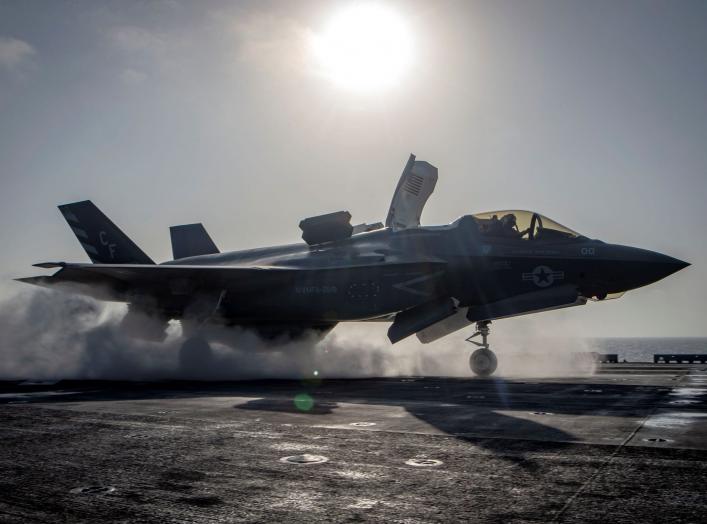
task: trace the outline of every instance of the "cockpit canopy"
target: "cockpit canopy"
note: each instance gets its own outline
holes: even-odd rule
[[[476,222],[482,236],[542,242],[557,242],[568,241],[584,237],[578,233],[540,214],[522,210],[503,210],[476,214],[472,215]]]

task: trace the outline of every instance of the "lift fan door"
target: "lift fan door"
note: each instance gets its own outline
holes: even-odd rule
[[[302,239],[309,245],[314,245],[342,240],[351,237],[353,233],[353,227],[350,223],[351,216],[348,211],[340,211],[338,212],[321,215],[304,219],[300,222],[299,226],[302,231]]]
[[[414,155],[411,154],[399,181],[390,206],[385,226],[397,230],[419,227],[422,211],[437,182],[438,176],[438,171],[436,167],[424,161],[416,161]]]

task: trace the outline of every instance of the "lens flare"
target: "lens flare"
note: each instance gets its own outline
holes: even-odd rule
[[[345,9],[334,16],[322,32],[312,37],[312,50],[324,76],[340,87],[357,91],[376,91],[398,85],[412,63],[412,38],[404,19],[395,12],[381,5],[373,4],[356,4]]]
[[[304,412],[308,412],[313,408],[314,404],[314,400],[309,394],[305,393],[301,393],[296,395],[294,399],[294,404],[297,409]]]

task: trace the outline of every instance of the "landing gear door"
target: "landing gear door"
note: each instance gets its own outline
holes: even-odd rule
[[[419,227],[421,214],[426,202],[433,191],[438,178],[438,169],[425,161],[416,161],[415,156],[411,154],[399,181],[390,206],[386,221],[385,226],[397,230]]]

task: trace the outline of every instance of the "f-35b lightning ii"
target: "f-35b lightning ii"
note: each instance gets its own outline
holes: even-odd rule
[[[690,264],[660,253],[590,239],[536,212],[511,210],[465,215],[449,225],[420,226],[420,215],[438,180],[437,168],[411,155],[399,180],[385,223],[351,225],[349,212],[343,211],[304,219],[299,223],[304,243],[221,253],[201,224],[177,225],[170,230],[174,259],[157,265],[89,200],[58,206],[92,263],[45,262],[35,266],[61,269],[53,275],[18,279],[31,284],[64,288],[102,300],[126,302],[129,308],[123,324],[129,325],[134,317],[147,315],[157,320],[156,337],[163,337],[167,321],[180,318],[186,331],[197,337],[200,324],[217,323],[253,328],[265,337],[294,336],[313,331],[325,334],[341,321],[392,321],[387,337],[394,343],[415,334],[422,343],[430,343],[475,323],[476,331],[468,340],[480,347],[470,354],[469,364],[475,374],[488,377],[497,368],[497,359],[487,344],[491,320],[586,304],[589,299],[601,301],[659,280]]]

